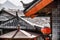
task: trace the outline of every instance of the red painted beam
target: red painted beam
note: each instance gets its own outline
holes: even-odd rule
[[[25,16],[30,17],[31,17],[32,14],[32,17],[35,13],[42,9],[53,1],[54,0],[43,0],[38,3],[27,12],[26,11]]]

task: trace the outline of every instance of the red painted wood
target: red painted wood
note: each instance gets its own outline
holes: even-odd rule
[[[34,40],[37,40],[35,37]]]
[[[33,15],[38,11],[42,9],[53,1],[54,0],[43,0],[38,3],[27,12],[26,11],[25,16],[29,17],[29,16]]]

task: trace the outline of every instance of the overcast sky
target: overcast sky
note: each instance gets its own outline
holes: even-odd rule
[[[22,6],[22,3],[19,1],[22,1],[26,4],[32,2],[34,0],[8,0],[9,1],[13,3],[14,5],[19,6],[19,5]],[[6,2],[7,0],[1,0],[0,0],[0,4],[2,4]]]

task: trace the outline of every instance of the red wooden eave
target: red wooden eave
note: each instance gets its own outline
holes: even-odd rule
[[[31,17],[31,14],[34,18],[34,14],[40,10],[42,9],[53,1],[54,0],[43,0],[38,3],[33,7],[25,13],[25,16],[30,17]]]

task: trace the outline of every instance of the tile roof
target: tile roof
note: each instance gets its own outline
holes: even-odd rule
[[[18,32],[17,33],[14,37],[15,38],[34,38],[40,35],[35,33],[24,31],[25,30],[21,30]],[[17,30],[15,31],[13,31],[6,34],[0,36],[0,38],[12,38],[14,34],[15,34]]]

